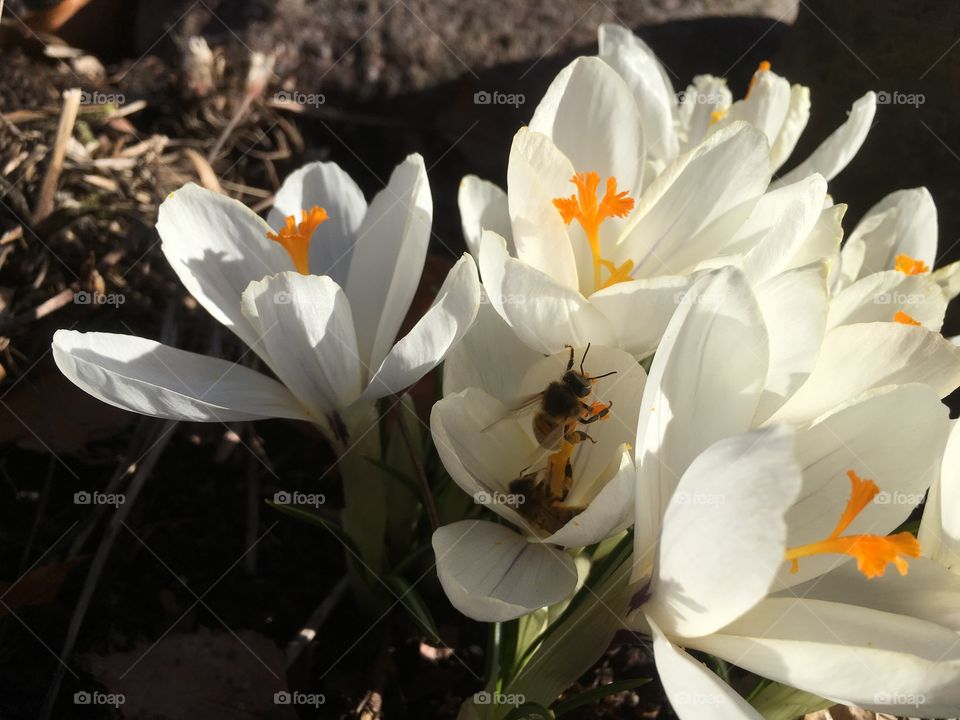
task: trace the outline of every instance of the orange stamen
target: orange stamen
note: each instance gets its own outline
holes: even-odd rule
[[[929,266],[922,260],[915,259],[905,254],[898,254],[895,259],[894,269],[907,275],[918,275],[930,272]]]
[[[915,326],[921,326],[921,323],[908,314],[902,311],[897,311],[894,315],[892,319],[893,322],[901,323],[906,325]]]
[[[297,271],[304,275],[309,274],[309,247],[312,236],[318,226],[330,218],[324,208],[314,205],[310,211],[302,210],[302,221],[298,224],[294,215],[288,216],[284,226],[278,233],[268,232],[267,238],[281,245],[289,254]]]
[[[798,572],[798,559],[818,554],[846,554],[856,559],[858,570],[869,579],[883,575],[888,564],[893,564],[902,576],[908,574],[908,562],[901,556],[920,557],[921,549],[918,540],[910,532],[902,532],[892,536],[885,536],[865,534],[861,535],[841,536],[846,529],[879,492],[879,488],[872,480],[860,478],[852,469],[847,474],[851,482],[851,496],[835,528],[825,540],[786,550],[785,559],[791,562],[791,573]]]
[[[760,62],[757,69],[752,77],[747,90],[743,99],[749,98],[750,94],[757,82],[759,77],[762,73],[770,71],[771,67],[771,63],[765,60]]]
[[[596,172],[576,173],[571,180],[577,188],[577,193],[568,197],[554,198],[553,203],[560,213],[564,223],[569,224],[574,220],[578,221],[586,236],[591,249],[594,269],[594,286],[597,290],[628,278],[633,266],[632,261],[627,261],[619,267],[601,257],[599,229],[603,221],[612,217],[624,217],[634,208],[634,200],[628,196],[630,191],[617,192],[617,180],[613,177],[607,178],[604,196],[599,202],[597,192],[601,178]],[[606,267],[611,273],[606,283],[601,284],[601,267]]]
[[[719,109],[711,112],[709,125],[714,125],[725,117],[728,113],[728,109]]]

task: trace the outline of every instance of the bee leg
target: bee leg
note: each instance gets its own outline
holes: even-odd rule
[[[605,405],[601,403],[594,403],[586,407],[587,415],[581,416],[579,420],[581,424],[589,424],[601,420],[607,419],[613,404],[613,400],[609,404]]]
[[[572,467],[570,459],[574,449],[574,443],[566,439],[559,450],[548,458],[548,491],[551,497],[558,498],[564,495],[564,488],[568,482],[572,482]]]
[[[585,432],[580,430],[574,430],[567,434],[564,439],[572,447],[572,446],[585,440],[588,440],[595,445],[597,441]]]
[[[565,464],[564,471],[563,489],[560,497],[560,501],[564,501],[572,487],[573,477],[572,464],[570,459],[568,458]]]
[[[575,351],[572,345],[565,345],[566,348],[569,348],[570,354],[568,362],[566,367],[566,371],[570,371],[573,367],[574,363],[574,353]]]

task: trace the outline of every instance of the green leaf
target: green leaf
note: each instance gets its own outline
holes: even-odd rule
[[[777,683],[771,683],[765,687],[750,701],[754,708],[767,720],[795,720],[809,713],[825,709],[834,705],[833,701],[826,700],[810,693]]]
[[[335,521],[325,516],[301,506],[277,503],[271,500],[265,500],[266,504],[273,509],[302,521],[324,528],[330,532],[355,553],[359,553],[356,544],[343,527]]]
[[[564,701],[559,702],[554,705],[554,714],[559,717],[579,707],[596,702],[610,695],[635,689],[650,682],[650,678],[636,678],[612,682],[578,694]]]
[[[421,501],[421,494],[418,482],[408,474],[377,458],[368,456],[363,459],[395,478],[412,494],[417,501]]]
[[[554,720],[554,714],[548,709],[535,703],[525,703],[510,711],[504,718],[504,720]]]
[[[384,578],[384,582],[395,594],[399,602],[403,605],[419,628],[427,635],[430,642],[435,645],[445,645],[440,637],[434,620],[426,604],[420,595],[406,579],[395,575],[391,575]]]

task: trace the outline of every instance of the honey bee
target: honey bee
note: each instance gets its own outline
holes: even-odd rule
[[[613,403],[586,402],[597,380],[615,374],[615,371],[592,377],[584,369],[584,362],[590,347],[589,343],[581,358],[578,371],[574,369],[575,349],[569,345],[570,356],[561,379],[550,382],[544,390],[525,399],[513,412],[517,413],[535,404],[539,404],[532,423],[533,433],[542,448],[551,451],[547,466],[548,497],[554,501],[562,501],[568,493],[572,484],[572,468],[571,457],[576,444],[585,441],[596,442],[587,432],[578,429],[577,425],[587,425],[608,417]],[[534,474],[522,476],[517,482],[528,477],[540,477]]]
[[[509,489],[514,498],[511,506],[529,523],[549,534],[553,534],[584,510],[583,506],[567,505],[551,496],[539,476],[542,471],[523,474],[509,484]]]

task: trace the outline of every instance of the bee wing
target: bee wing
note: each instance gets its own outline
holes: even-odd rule
[[[501,417],[498,418],[483,428],[480,432],[485,432],[498,423],[512,416],[516,416],[535,405],[542,399],[544,392],[542,391],[523,398],[514,406]]]

